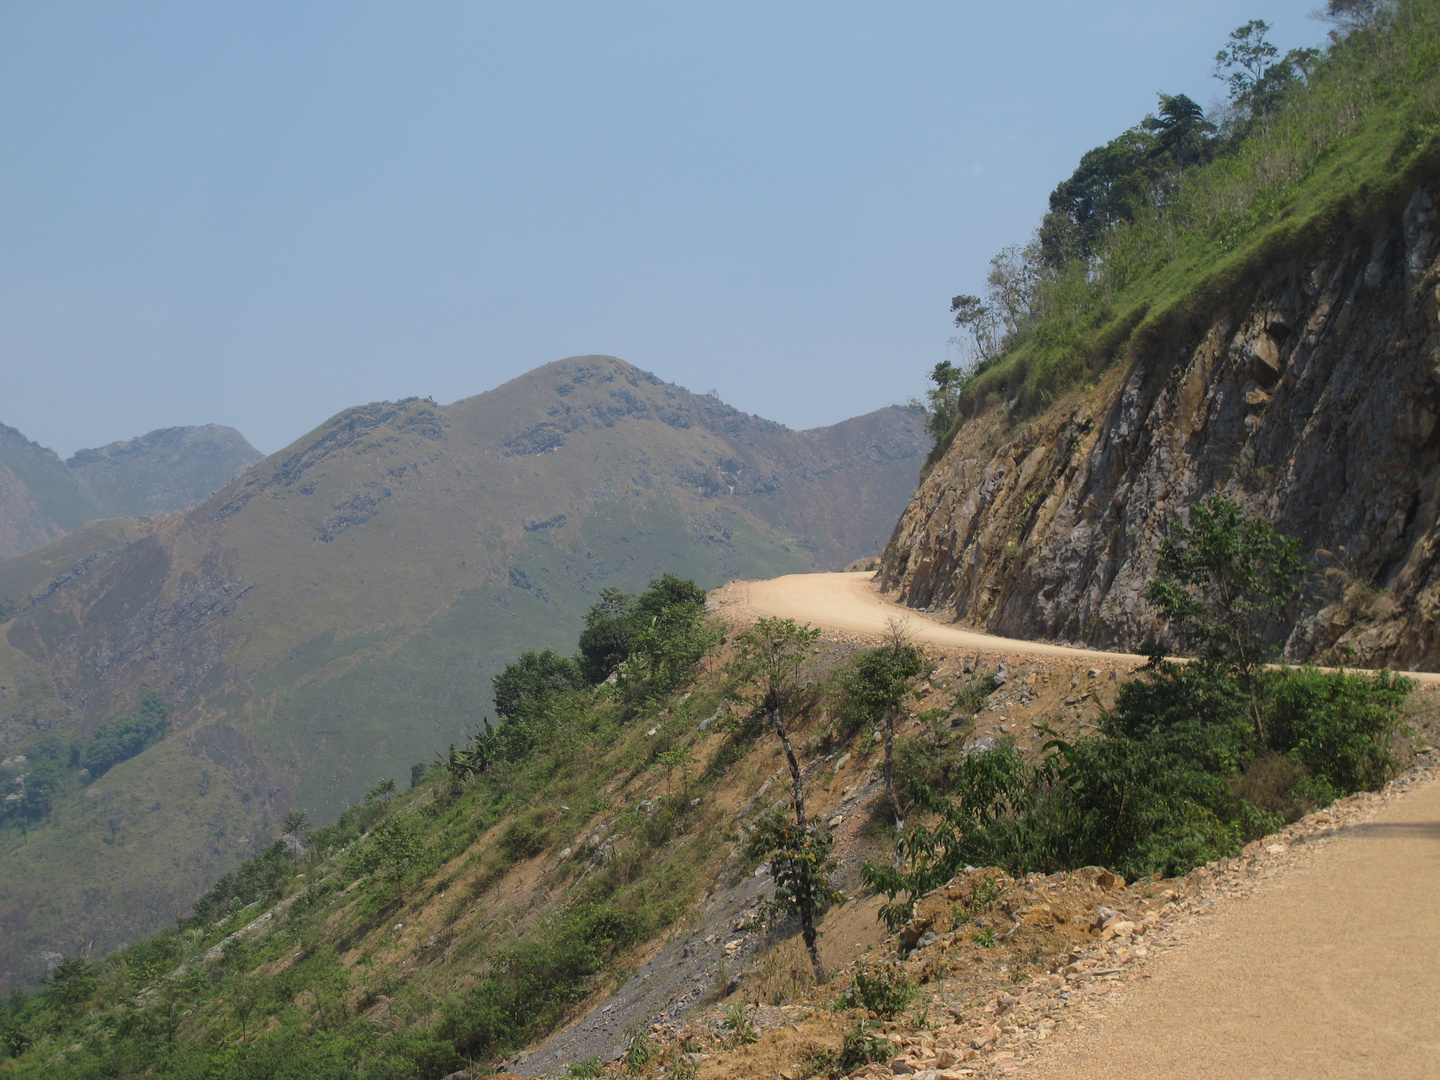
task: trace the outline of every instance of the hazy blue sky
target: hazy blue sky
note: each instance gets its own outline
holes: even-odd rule
[[[1265,17],[1280,47],[1319,43],[1324,27],[1306,17],[1320,0],[952,3],[378,3],[2,0],[0,25],[0,419],[64,454],[168,425],[226,422],[271,453],[349,404],[416,394],[451,402],[563,356],[603,351],[796,428],[827,424],[921,392],[926,370],[945,356],[950,295],[980,289],[989,256],[1035,228],[1049,192],[1084,152],[1152,111],[1157,90],[1214,100],[1213,55],[1237,23]]]

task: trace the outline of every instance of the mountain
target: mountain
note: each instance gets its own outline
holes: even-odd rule
[[[839,567],[881,545],[912,491],[928,443],[919,413],[891,407],[826,428],[797,432],[663,382],[612,357],[580,357],[547,365],[490,392],[444,406],[417,398],[355,407],[265,460],[183,515],[91,523],[36,551],[0,563],[0,600],[13,614],[0,639],[0,749],[8,755],[38,747],[90,746],[100,725],[134,713],[152,689],[173,707],[170,736],[88,783],[70,766],[51,813],[0,829],[0,959],[6,981],[33,979],[48,953],[111,949],[182,912],[210,882],[271,839],[281,813],[303,808],[316,822],[330,820],[383,778],[400,779],[475,728],[491,707],[490,677],[525,648],[574,649],[576,625],[605,587],[635,591],[666,571],[711,587],[733,578]]]
[[[0,424],[0,559],[44,545],[98,515],[95,506],[55,453],[27,439],[16,429]]]
[[[159,429],[129,441],[113,443],[98,449],[80,450],[66,462],[67,469],[104,517],[137,516],[186,509],[199,503],[264,457],[236,430],[227,426],[211,425]]]
[[[1211,166],[1190,169],[1164,205],[1118,231],[1091,279],[1057,277],[1052,288],[1071,287],[1068,307],[1039,308],[1006,354],[974,374],[955,401],[958,419],[883,555],[878,581],[910,603],[1007,636],[1130,649],[1163,630],[1143,596],[1170,524],[1200,499],[1223,496],[1298,538],[1312,574],[1282,641],[1290,660],[1420,670],[1440,669],[1440,143],[1433,127],[1415,126],[1439,88],[1440,20],[1433,5],[1402,4],[1376,28],[1338,39],[1289,106]]]
[[[16,429],[0,424],[0,558],[7,558],[41,546],[96,518],[135,516],[187,509],[213,493],[263,457],[236,429],[217,425],[161,429],[128,441],[80,451],[67,461],[28,439]]]

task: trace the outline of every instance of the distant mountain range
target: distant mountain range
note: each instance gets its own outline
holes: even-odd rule
[[[157,690],[173,708],[171,735],[91,782],[67,766],[64,792],[44,819],[0,826],[0,983],[32,980],[49,958],[88,947],[98,955],[173,918],[216,878],[275,837],[282,813],[298,808],[325,822],[384,778],[407,783],[411,769],[472,732],[492,709],[489,678],[525,648],[573,649],[579,619],[606,586],[635,592],[666,571],[712,587],[731,579],[840,567],[883,546],[912,492],[930,441],[915,411],[890,407],[825,428],[797,432],[665,382],[612,357],[588,356],[552,363],[489,392],[445,406],[418,398],[353,407],[254,467],[189,512],[147,519],[95,521],[0,566],[0,704],[0,758],[41,747],[47,731],[83,748],[100,724],[135,711],[146,691]]]
[[[263,457],[237,430],[219,424],[160,429],[134,439],[80,451],[66,461],[13,428],[0,423],[0,559],[39,547],[94,519],[145,515],[188,509],[215,492]]]

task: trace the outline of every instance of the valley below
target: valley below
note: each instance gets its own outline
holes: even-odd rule
[[[983,295],[952,298],[955,337],[924,398],[798,432],[605,355],[571,356],[450,404],[419,397],[355,404],[264,458],[229,427],[168,428],[66,460],[0,425],[0,1079],[471,1080],[494,1073],[579,1080],[958,1080],[975,1077],[1432,1077],[1439,1057],[1440,947],[1432,899],[1440,883],[1440,4],[1331,0],[1327,45],[1281,55],[1256,19],[1230,35],[1260,60],[1228,76],[1229,104],[1210,113],[1180,93],[1094,151],[1054,191],[1034,237],[994,256]]]
[[[61,955],[104,954],[174,920],[219,877],[268,845],[286,812],[327,824],[385,778],[402,781],[493,719],[490,678],[524,649],[573,649],[581,614],[607,589],[635,590],[664,570],[712,587],[732,578],[841,566],[879,547],[912,490],[925,442],[918,412],[890,407],[825,429],[798,433],[666,383],[613,357],[579,357],[545,366],[503,387],[444,407],[421,399],[356,407],[256,465],[186,513],[93,521],[0,567],[0,761],[13,798],[0,806],[0,985],[33,984]],[[84,749],[102,728],[132,714],[152,690],[171,708],[167,735],[96,776],[80,770]],[[60,766],[54,793],[28,807],[15,785],[33,758],[48,756]]]

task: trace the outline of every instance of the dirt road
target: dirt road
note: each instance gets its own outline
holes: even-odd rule
[[[1223,906],[1207,923],[1201,937],[1157,961],[1147,985],[1086,1030],[1059,1037],[1022,1075],[1033,1080],[1145,1080],[1156,1077],[1232,1080],[1319,1080],[1371,1077],[1404,1080],[1440,1077],[1440,847],[1440,784],[1431,780],[1392,802],[1371,822],[1357,826],[1255,895]]]
[[[1350,828],[1254,895],[1218,906],[1196,939],[1155,961],[1152,975],[1096,1022],[1063,1033],[1018,1072],[1035,1080],[1135,1080],[1166,1077],[1224,1080],[1326,1080],[1343,1077],[1440,1078],[1440,781],[1419,782],[1384,808],[1373,821]],[[879,597],[866,574],[812,574],[730,584],[717,597],[719,609],[735,616],[789,617],[844,634],[883,635],[891,618],[903,619],[916,640],[945,649],[1141,662],[1141,658],[992,637],[934,621]],[[1415,674],[1424,684],[1440,682],[1434,673]]]
[[[876,637],[887,634],[891,620],[899,620],[917,642],[952,651],[1024,655],[1140,665],[1146,661],[1143,656],[1070,647],[999,637],[936,621],[919,612],[886,599],[872,585],[873,572],[796,574],[764,580],[732,582],[713,594],[717,611],[739,618],[769,617],[788,618],[818,626],[830,631]],[[1440,684],[1440,673],[1404,673],[1424,684]]]
[[[873,572],[795,574],[765,580],[732,582],[719,591],[719,608],[760,617],[790,618],[830,630],[869,636],[886,635],[891,620],[901,621],[916,641],[949,650],[1023,654],[1028,655],[1144,663],[1145,657],[1009,639],[966,630],[951,624],[942,623],[882,597],[872,585]]]

